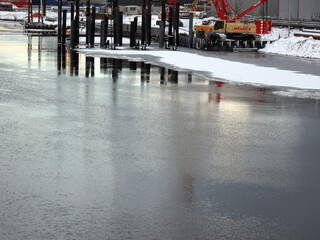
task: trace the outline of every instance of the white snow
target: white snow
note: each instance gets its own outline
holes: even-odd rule
[[[137,59],[138,56],[141,60],[147,60],[146,56],[158,57],[161,62],[172,65],[179,69],[191,71],[203,72],[207,72],[206,76],[215,79],[222,79],[225,81],[236,83],[245,83],[255,85],[260,85],[286,87],[292,88],[320,90],[320,77],[315,75],[308,74],[304,74],[296,72],[268,67],[263,67],[255,65],[225,60],[217,58],[179,51],[157,50],[152,50],[152,49],[144,51],[132,50],[112,50],[90,49],[80,50],[80,51],[89,54],[107,55],[113,57],[117,56],[129,59]]]
[[[268,43],[264,49],[260,50],[261,52],[277,54],[300,57],[313,58],[320,58],[320,40],[316,40],[311,37],[308,38],[304,37],[298,37],[294,36],[294,33],[299,31],[296,29],[292,30],[289,32],[287,28],[276,28],[274,27],[271,34],[266,36],[265,40],[270,40],[275,42]]]

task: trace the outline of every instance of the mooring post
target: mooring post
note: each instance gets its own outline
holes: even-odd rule
[[[173,14],[173,9],[171,6],[169,9],[169,22],[168,37],[169,37],[168,42],[168,46],[172,45],[172,35],[173,31],[172,30],[173,24],[172,20]]]
[[[147,46],[149,42],[149,37],[148,39],[149,35],[149,26],[148,28],[149,24],[149,20],[147,11],[145,11],[145,32],[144,30],[145,36],[144,35],[145,41],[145,46]]]
[[[90,48],[94,48],[95,31],[95,10],[96,10],[94,6],[92,8],[91,22],[90,33]]]
[[[118,4],[118,0],[113,0],[112,3],[112,8],[113,24],[113,30],[114,46],[116,46],[118,44],[117,39],[117,20]]]
[[[71,48],[74,49],[76,45],[76,23],[74,20],[71,25]]]
[[[148,40],[147,44],[150,45],[151,45],[151,24],[152,20],[151,9],[151,0],[147,0],[147,7],[148,7],[147,12],[148,26],[147,24],[148,31],[147,31],[148,33],[148,37],[147,35]]]
[[[47,3],[46,5],[46,0],[42,0],[44,1],[43,6],[43,16],[46,16],[46,7]]]
[[[86,0],[86,45],[89,45],[90,41],[90,25],[91,27],[90,20],[90,0]]]
[[[74,5],[75,4],[71,3],[71,11],[70,9],[71,13],[71,25],[74,20]]]
[[[179,18],[180,12],[179,14],[180,7],[180,3],[177,3],[175,9],[175,17],[176,27],[175,32],[176,30],[175,35],[175,46],[179,46]]]
[[[100,35],[100,48],[104,48],[105,46],[106,39],[105,34],[105,23],[106,25],[105,21],[103,21],[101,22]]]
[[[62,0],[58,0],[58,44],[61,44],[61,29],[62,21],[61,23],[62,17]]]
[[[118,23],[119,28],[118,31],[118,42],[119,46],[122,46],[123,40],[122,42],[123,38],[122,40],[123,36],[123,13],[119,11],[119,15],[117,16],[119,16]]]
[[[193,48],[193,39],[194,35],[193,28],[193,13],[190,13],[189,18],[189,33],[188,44],[188,48]]]
[[[76,0],[76,10],[75,25],[75,44],[78,45],[79,45],[79,24],[80,8],[80,0]],[[78,56],[77,54],[77,58],[78,60]]]
[[[165,7],[165,0],[162,0],[161,15],[160,31],[159,40],[159,48],[163,48],[164,46],[165,27],[166,18]]]
[[[146,1],[144,0],[142,0],[142,19],[141,34],[141,44],[144,45],[145,43],[145,36],[146,22],[145,24],[146,20],[145,16],[146,14],[145,15],[146,9]]]
[[[31,21],[32,13],[31,8],[32,4],[32,0],[28,0],[28,23],[32,22]]]
[[[134,35],[134,22],[133,20],[130,24],[130,48],[133,48],[135,46]]]
[[[67,14],[67,10],[63,10],[63,14],[62,29],[62,47],[65,48],[66,40],[66,24]]]

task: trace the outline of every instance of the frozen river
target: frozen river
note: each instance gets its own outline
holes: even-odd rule
[[[187,72],[178,72],[165,68],[123,60],[107,58],[87,58],[81,54],[56,55],[56,38],[41,38],[16,35],[0,35],[0,215],[0,240],[63,239],[220,239],[320,239],[320,147],[320,100],[282,97],[273,94],[274,88],[262,88],[243,85],[233,85],[207,80]],[[306,72],[316,72],[309,62],[288,59]],[[286,63],[281,64],[281,57],[269,56],[273,63],[267,62],[268,56],[263,56],[266,64],[277,64],[286,69]],[[253,55],[245,54],[245,61],[251,62]],[[229,54],[220,54],[222,58],[230,58]]]

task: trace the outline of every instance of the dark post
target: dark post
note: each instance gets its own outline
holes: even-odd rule
[[[74,20],[74,5],[75,4],[71,3],[71,25]]]
[[[63,16],[62,31],[62,46],[64,49],[66,42],[66,24],[67,14],[67,10],[63,10]]]
[[[130,35],[130,47],[135,47],[136,45],[136,41],[137,25],[138,17],[135,17],[133,22],[131,22]]]
[[[145,44],[145,31],[146,25],[145,20],[146,22],[145,16],[146,16],[145,12],[146,14],[146,0],[142,0],[142,22],[141,31],[142,29],[141,34],[141,43],[142,45]]]
[[[117,45],[118,44],[117,39],[117,28],[118,28],[117,24],[117,20],[118,16],[117,18],[118,13],[117,15],[118,9],[118,0],[113,0],[112,3],[112,8],[113,24],[113,33],[114,41],[114,45]]]
[[[193,30],[193,13],[190,13],[189,18],[189,35],[188,48],[193,48],[193,39],[194,35]]]
[[[165,0],[162,0],[161,17],[160,30],[159,43],[159,47],[162,48],[164,47],[164,43],[165,27],[166,18],[165,7]]]
[[[104,21],[101,22],[100,35],[100,47],[103,48],[105,47],[106,37],[105,26],[106,22]]]
[[[173,13],[173,9],[174,8],[170,7],[169,12],[169,26],[168,33],[169,37],[168,44],[169,46],[172,45],[172,27],[173,23],[172,21]]]
[[[75,25],[75,44],[78,45],[79,43],[79,23],[80,7],[80,0],[76,0],[76,10]],[[78,56],[77,54],[77,58],[78,60]]]
[[[90,25],[91,27],[90,20],[90,0],[86,0],[86,44],[89,45],[90,39]]]
[[[61,23],[62,17],[62,0],[58,0],[58,44],[61,44],[61,29],[62,21]]]
[[[95,10],[96,10],[94,6],[92,8],[91,22],[90,35],[90,46],[91,48],[94,47],[95,30]]]
[[[175,32],[176,30],[175,35],[175,46],[178,46],[179,44],[179,13],[180,5],[181,4],[177,3],[175,9],[175,21],[176,27]]]
[[[121,12],[119,12],[119,17],[118,24],[119,22],[118,27],[119,25],[118,32],[118,42],[119,46],[122,46],[123,30],[123,13]]]
[[[43,16],[46,16],[46,0],[43,0]]]
[[[76,23],[74,20],[71,25],[71,47],[74,48],[75,48],[76,44]]]
[[[147,44],[150,45],[151,45],[151,22],[152,18],[151,13],[151,0],[147,0],[147,5],[148,9],[147,14],[148,23],[147,27],[148,31],[147,31],[148,33],[148,37],[147,35],[148,40]]]
[[[28,0],[28,23],[30,23],[31,22],[32,14],[31,8],[32,4],[32,0]]]
[[[40,4],[41,6],[40,2],[41,1],[43,0],[38,0],[38,23],[40,23],[41,7],[40,9]],[[62,0],[58,0],[60,1]],[[60,10],[60,9],[59,8],[59,10]]]

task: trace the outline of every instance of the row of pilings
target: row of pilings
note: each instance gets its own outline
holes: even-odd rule
[[[99,33],[96,33],[96,20],[97,16],[95,7],[91,5],[90,0],[86,0],[86,28],[85,36],[86,40],[85,47],[90,48],[95,47],[95,36],[100,35],[100,47],[114,49],[118,46],[123,46],[123,36],[130,36],[130,48],[145,49],[151,45],[151,41],[154,40],[158,43],[159,48],[175,49],[179,46],[207,50],[219,50],[230,51],[241,48],[263,48],[266,43],[261,41],[219,40],[212,41],[207,39],[194,38],[193,25],[193,13],[189,15],[189,35],[179,35],[179,29],[180,22],[179,15],[179,2],[175,5],[168,5],[165,0],[162,0],[161,13],[161,18],[158,22],[160,28],[151,28],[151,0],[142,0],[142,24],[138,28],[138,17],[134,18],[130,25],[123,24],[123,13],[119,11],[118,0],[113,0],[108,6],[107,13],[111,11],[111,14],[99,14],[99,19],[102,19]],[[71,29],[70,40],[67,45],[67,11],[62,9],[62,0],[58,0],[58,49],[64,51],[67,46],[72,49],[80,47],[79,40],[79,21],[80,11],[79,0],[75,0],[75,2],[70,2],[71,7],[70,11],[71,15]]]
[[[108,11],[110,6],[112,14],[99,14],[99,18],[102,18],[99,35],[100,35],[100,47],[105,48],[112,48],[114,49],[118,46],[122,46],[123,42],[123,34],[128,32],[123,30],[123,13],[119,11],[118,0],[113,0],[107,10]],[[157,40],[160,48],[171,46],[177,47],[179,44],[179,2],[175,5],[168,5],[165,0],[162,0],[162,12],[160,24],[160,29],[156,35]],[[155,35],[152,35],[151,12],[151,0],[142,0],[142,23],[138,33],[138,19],[136,16],[130,24],[130,28],[129,33],[130,37],[130,47],[145,49],[151,44],[152,39]],[[86,0],[86,31],[85,35],[86,39],[86,47],[91,48],[95,47],[96,25],[96,9],[94,6],[90,7],[90,0]],[[79,19],[80,9],[79,0],[75,0],[75,2],[70,2],[71,23],[70,40],[68,46],[73,49],[79,47]],[[60,48],[65,48],[67,43],[67,10],[62,10],[62,0],[58,0],[58,44]],[[166,13],[166,8],[169,8],[169,12]],[[112,40],[107,40],[107,37],[111,37]],[[112,24],[108,24],[111,19]],[[165,25],[167,21],[169,25]],[[139,36],[140,41],[137,40]],[[166,32],[166,27],[168,28]]]

